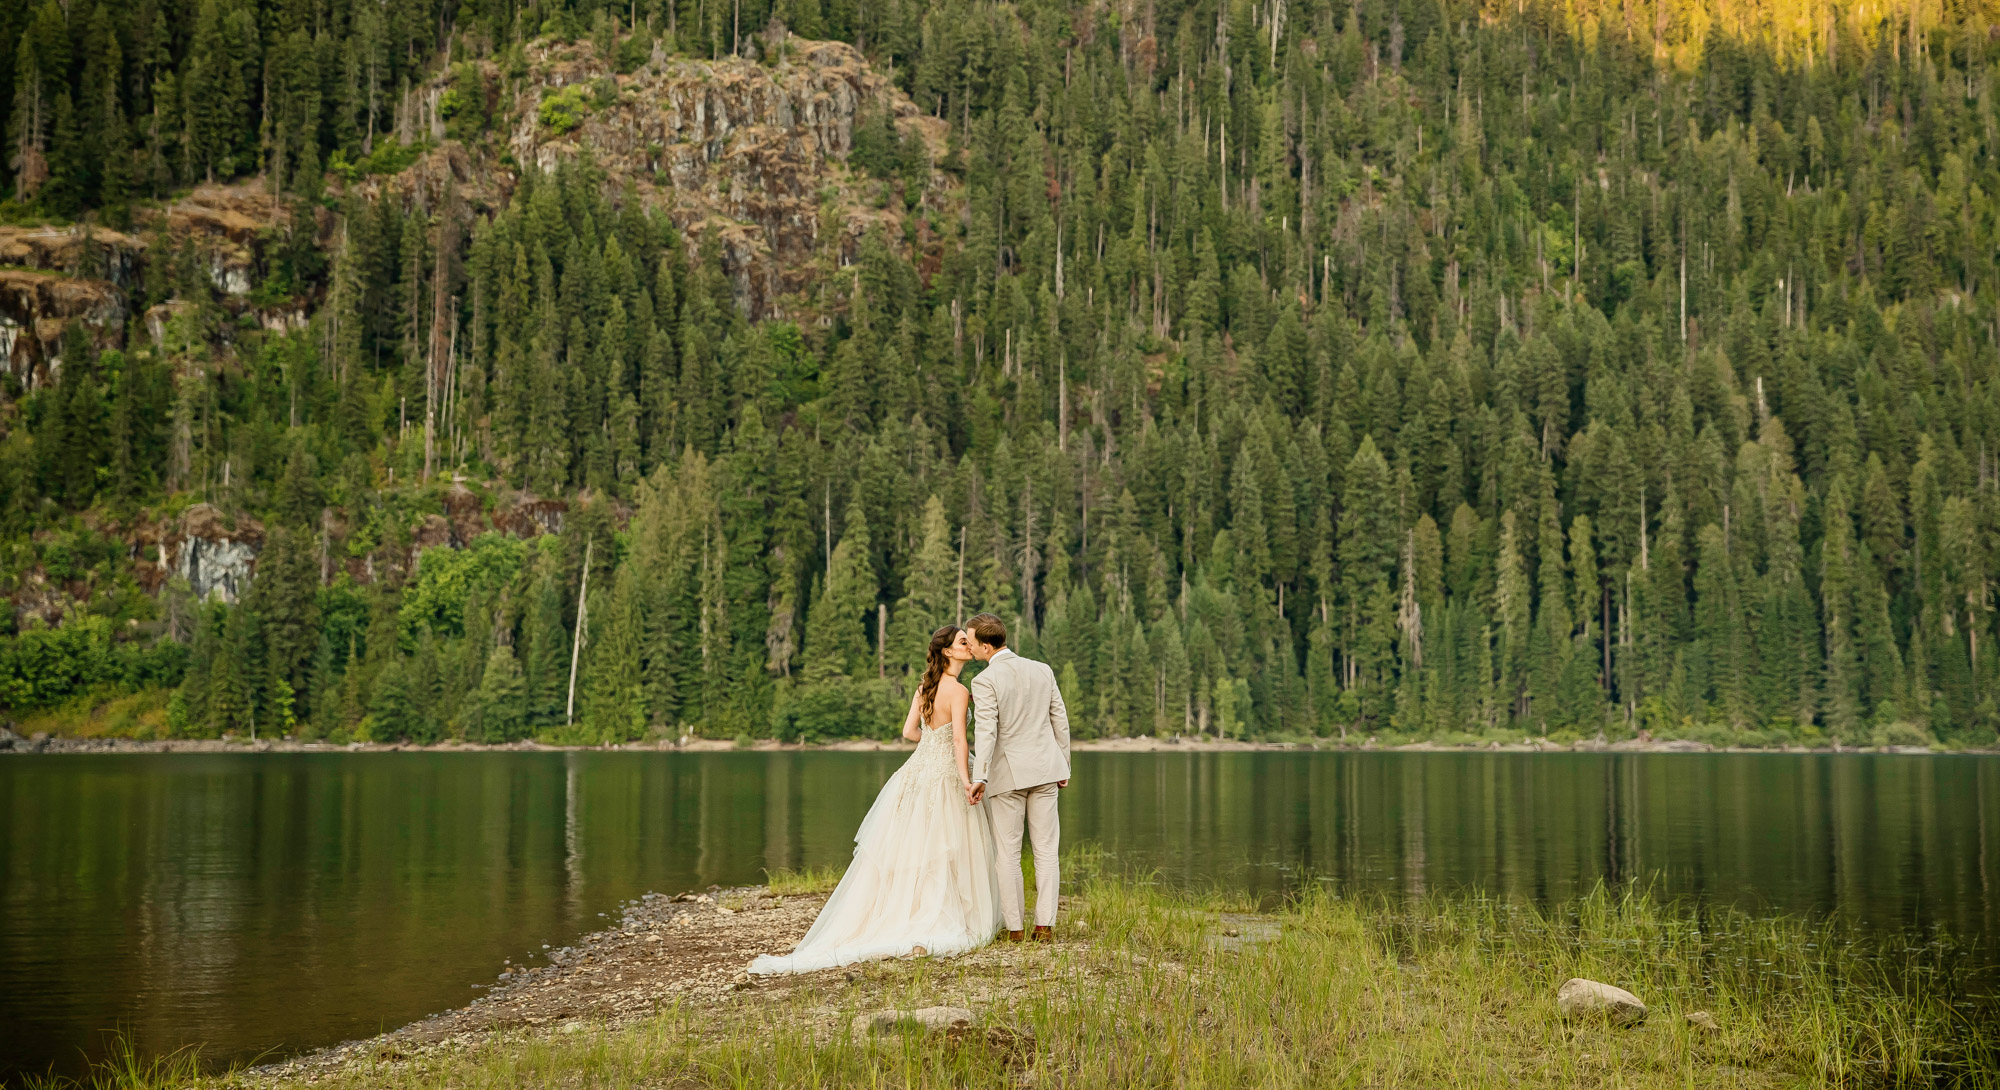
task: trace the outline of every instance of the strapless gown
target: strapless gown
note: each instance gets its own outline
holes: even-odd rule
[[[761,975],[800,973],[871,960],[917,954],[952,957],[991,942],[1002,922],[991,824],[984,806],[968,806],[956,770],[950,727],[926,728],[914,753],[889,779],[859,826],[852,863],[805,937],[789,955],[757,957],[747,971]]]

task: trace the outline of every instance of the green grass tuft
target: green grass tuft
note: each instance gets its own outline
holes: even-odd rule
[[[769,891],[773,896],[788,896],[827,893],[836,888],[845,868],[833,867],[805,867],[807,868],[767,870],[766,874]]]
[[[20,1084],[24,1090],[176,1090],[183,1087],[196,1087],[213,1080],[203,1080],[196,1050],[189,1048],[156,1057],[143,1057],[129,1037],[120,1034],[112,1041],[108,1056],[81,1077],[46,1076],[26,1076]]]

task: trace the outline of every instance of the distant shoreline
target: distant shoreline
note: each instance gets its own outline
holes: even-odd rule
[[[907,752],[915,747],[909,743],[860,739],[821,743],[786,743],[764,738],[744,747],[730,740],[697,738],[681,742],[662,740],[601,746],[548,744],[532,741],[503,744],[448,742],[425,745],[405,743],[336,743],[262,739],[174,739],[152,740],[100,737],[33,736],[27,739],[0,731],[0,754],[287,753],[350,753],[645,752],[681,753],[758,752]],[[1323,739],[1313,742],[1299,742],[1140,737],[1080,740],[1071,746],[1074,752],[1110,753],[1343,752],[1472,753],[1658,753],[1984,755],[2000,754],[1996,746],[1943,751],[1919,746],[1844,747],[1837,746],[1721,747],[1690,740],[1627,740],[1616,742],[1450,744],[1438,742],[1415,742],[1391,745]]]

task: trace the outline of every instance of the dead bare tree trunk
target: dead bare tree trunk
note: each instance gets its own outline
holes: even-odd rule
[[[587,613],[588,576],[590,571],[594,542],[587,539],[579,596],[579,601],[574,629],[572,653],[567,690],[566,712],[565,723],[567,727],[573,722],[576,680]]]
[[[428,481],[435,470],[438,403],[443,393],[444,378],[440,370],[448,366],[455,323],[449,319],[456,311],[456,301],[449,293],[452,256],[456,246],[455,188],[447,181],[441,209],[432,280],[432,308],[426,376],[425,441],[422,479]]]

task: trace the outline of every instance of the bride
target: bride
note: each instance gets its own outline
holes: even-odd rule
[[[951,624],[937,629],[929,640],[925,673],[903,725],[903,738],[919,742],[914,753],[884,786],[857,831],[853,861],[806,936],[789,956],[759,956],[749,967],[749,973],[767,975],[807,972],[861,961],[908,955],[950,956],[968,952],[992,940],[1002,921],[992,832],[986,808],[970,804],[967,727],[969,692],[957,678],[972,655],[969,633]]]

